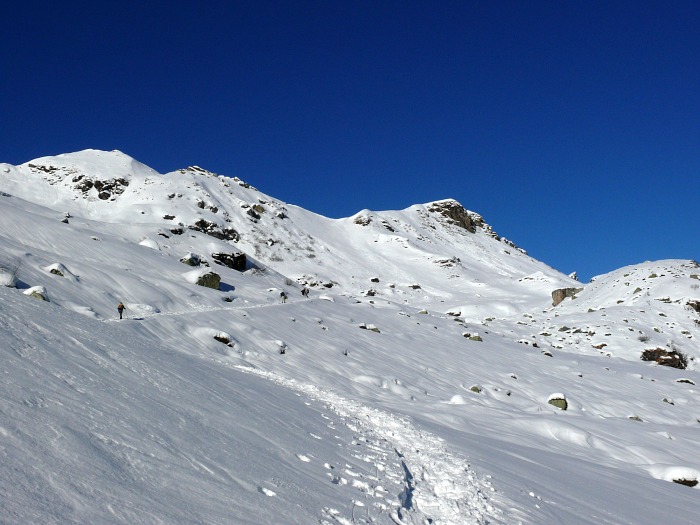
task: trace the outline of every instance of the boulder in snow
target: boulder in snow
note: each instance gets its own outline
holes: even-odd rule
[[[556,306],[561,303],[565,299],[569,297],[575,298],[576,294],[583,290],[583,288],[563,288],[552,291],[552,306]]]
[[[240,252],[232,253],[216,252],[211,254],[212,257],[216,263],[241,272],[245,271],[247,263],[246,255]]]
[[[187,265],[196,267],[202,265],[204,262],[203,258],[199,255],[191,252],[188,252],[184,257],[180,259],[180,262]]]
[[[41,286],[35,286],[28,289],[23,292],[26,295],[45,301],[49,301],[48,295],[45,287]]]
[[[203,268],[187,272],[184,276],[189,283],[218,290],[220,285],[221,280],[221,276],[207,268]]]
[[[550,395],[548,399],[548,403],[560,409],[565,411],[568,407],[568,403],[564,394],[560,393],[557,393]]]
[[[658,365],[667,366],[680,369],[686,369],[687,365],[687,359],[685,355],[675,350],[668,351],[662,348],[657,348],[653,349],[647,349],[642,353],[641,358],[644,361],[655,361]]]

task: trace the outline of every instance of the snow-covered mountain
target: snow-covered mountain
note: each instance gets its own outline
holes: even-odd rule
[[[247,183],[193,167],[162,175],[120,152],[86,151],[0,167],[0,283],[0,344],[4,377],[0,391],[1,523],[331,523],[443,524],[490,523],[565,524],[700,522],[695,485],[700,477],[697,443],[700,408],[697,392],[700,327],[700,267],[693,261],[674,260],[644,263],[603,275],[585,285],[559,273],[500,236],[478,214],[451,200],[416,205],[401,211],[362,211],[347,219],[329,219],[266,195]],[[125,320],[117,320],[116,304],[126,305]],[[196,284],[208,275],[212,288]]]

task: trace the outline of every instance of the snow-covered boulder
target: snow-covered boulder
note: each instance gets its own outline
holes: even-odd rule
[[[28,296],[48,302],[49,300],[48,294],[46,288],[42,286],[34,286],[24,291],[23,293]]]
[[[202,268],[184,274],[185,279],[190,283],[218,290],[221,280],[220,275],[206,268]]]
[[[50,274],[65,278],[72,281],[77,281],[77,277],[62,263],[54,263],[50,265],[43,268],[43,270]]]
[[[568,403],[565,395],[561,393],[557,393],[550,395],[548,399],[548,403],[562,410],[567,410],[568,406]]]
[[[138,243],[142,246],[143,246],[156,250],[160,250],[160,248],[158,244],[155,240],[149,238],[145,238]]]
[[[203,259],[200,255],[190,252],[188,252],[185,256],[180,259],[180,262],[190,266],[195,266],[193,267],[199,266],[203,263]]]

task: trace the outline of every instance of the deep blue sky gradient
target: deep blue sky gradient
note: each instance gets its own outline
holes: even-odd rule
[[[224,175],[237,176],[275,197],[330,217],[349,216],[362,209],[402,209],[416,203],[451,197],[484,216],[495,230],[562,272],[578,271],[583,280],[628,264],[663,258],[700,258],[700,2],[694,1],[347,1],[246,2],[31,2],[4,8],[0,52],[0,162],[19,164],[37,157],[86,149],[119,149],[163,173],[194,164]]]

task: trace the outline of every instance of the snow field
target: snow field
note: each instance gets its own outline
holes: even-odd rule
[[[0,281],[18,288],[0,287],[0,494],[7,523],[303,523],[344,524],[507,523],[568,525],[698,523],[697,488],[680,485],[698,478],[697,441],[700,407],[697,395],[700,315],[687,305],[698,298],[698,267],[690,261],[673,260],[644,263],[603,275],[590,284],[577,283],[481,229],[472,235],[421,204],[402,211],[364,213],[334,221],[280,202],[239,181],[218,177],[196,168],[160,175],[118,152],[85,152],[35,161],[47,168],[7,167],[0,174],[0,261],[20,262],[14,281],[0,271]],[[129,177],[124,193],[107,200],[74,192],[74,176]],[[190,252],[202,255],[223,280],[219,291],[193,285],[180,258]],[[647,348],[676,349],[688,357],[688,369],[679,370],[639,360]],[[200,218],[237,230],[241,240],[231,243],[187,228]],[[211,252],[246,251],[250,268],[242,273],[213,263]],[[552,308],[550,291],[565,286],[585,287],[576,297]],[[566,412],[547,403],[554,395],[567,398]],[[22,293],[44,288],[49,304]],[[117,320],[116,305],[121,300],[127,308],[125,321]],[[304,282],[312,288],[309,300],[299,294]],[[281,290],[288,292],[288,303],[279,304]]]

